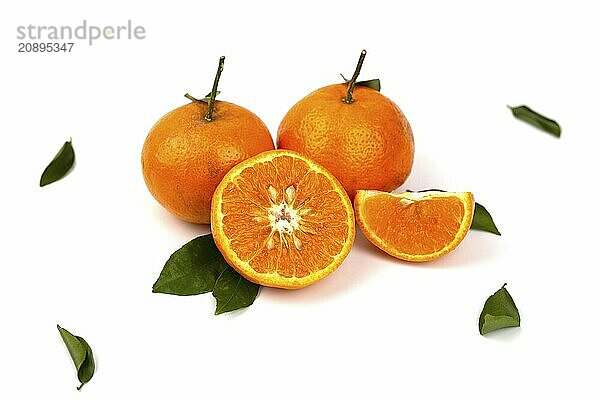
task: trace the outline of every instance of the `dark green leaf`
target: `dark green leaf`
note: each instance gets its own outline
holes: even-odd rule
[[[90,381],[94,374],[95,368],[95,364],[92,351],[89,345],[83,338],[74,335],[65,329],[57,325],[57,328],[69,352],[77,371],[78,378],[81,384],[77,389],[80,390],[84,384]]]
[[[82,337],[76,336],[85,348],[86,352],[86,357],[83,363],[78,371],[78,378],[81,383],[81,385],[76,389],[80,390],[84,384],[90,381],[94,374],[95,370],[95,364],[93,354],[91,348],[88,344]]]
[[[370,79],[372,80],[360,81],[356,82],[357,87],[358,86],[362,86],[370,88],[374,90],[379,91],[381,90],[381,86],[380,81],[379,79]],[[340,74],[346,83],[350,81],[343,76],[345,75]]]
[[[215,314],[219,314],[246,307],[252,304],[258,293],[259,285],[249,282],[227,264],[215,244],[211,233],[196,238],[186,244],[170,256],[153,288],[153,292],[181,295],[194,295],[212,291],[217,303]]]
[[[61,148],[49,165],[44,170],[40,179],[40,187],[45,186],[61,179],[67,174],[74,164],[75,156],[70,138]]]
[[[539,128],[540,129],[557,137],[561,137],[561,128],[557,122],[542,115],[524,105],[516,107],[512,107],[508,106],[512,112],[515,117],[524,121]]]
[[[486,231],[497,235],[501,235],[492,218],[492,217],[485,207],[480,204],[476,202],[474,212],[472,223],[470,229],[477,230]]]
[[[158,279],[153,286],[153,293],[164,293],[178,295],[195,295],[212,291],[219,276],[228,266],[215,244],[211,234],[207,234],[193,239],[171,255],[164,267]]]
[[[361,86],[367,87],[377,91],[380,91],[381,87],[380,80],[378,79],[370,79],[372,80],[361,81],[357,82],[356,85]]]
[[[232,268],[228,267],[221,274],[218,278],[213,291],[213,295],[217,301],[215,315],[224,313],[247,307],[253,303],[258,293],[260,286],[247,280]]]
[[[519,312],[510,294],[505,288],[506,284],[505,283],[502,287],[486,300],[485,304],[479,318],[479,331],[482,336],[490,332],[509,327],[516,327],[520,326],[520,317]]]
[[[73,335],[65,329],[57,325],[57,328],[65,344],[74,363],[77,370],[79,370],[85,359],[87,355],[85,346]]]
[[[439,189],[430,189],[415,191],[407,189],[406,192],[415,193],[420,193],[431,192],[431,191],[435,192],[439,192],[446,193],[447,191]]]

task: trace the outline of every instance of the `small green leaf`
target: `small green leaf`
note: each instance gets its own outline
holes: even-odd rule
[[[209,101],[211,95],[210,91],[204,98],[200,99],[200,101],[207,102]],[[215,94],[215,98],[222,92],[217,90]]]
[[[433,192],[431,191],[436,192],[447,193],[447,191],[446,190],[436,189],[429,189],[416,191],[407,189],[406,192],[414,193],[418,193]]]
[[[89,345],[83,338],[74,335],[65,329],[57,325],[57,328],[69,352],[77,371],[78,378],[81,384],[76,390],[80,390],[84,384],[90,381],[94,374],[95,370],[95,364],[92,351]]]
[[[509,327],[516,327],[520,326],[520,317],[519,312],[510,294],[505,288],[506,284],[504,284],[500,289],[487,299],[485,303],[479,319],[479,331],[482,336],[490,332]]]
[[[357,82],[356,85],[370,88],[379,92],[381,89],[380,79],[372,79],[371,80],[361,81]]]
[[[260,286],[248,281],[240,275],[231,267],[227,263],[216,246],[211,233],[196,238],[187,243],[170,256],[153,288],[153,292],[180,295],[195,295],[212,291],[217,301],[216,315],[246,307],[252,304],[257,295]]]
[[[514,116],[515,117],[524,121],[540,129],[557,137],[561,137],[561,128],[557,122],[542,115],[524,105],[513,107],[507,106],[511,110]]]
[[[472,223],[470,229],[477,230],[486,231],[497,235],[501,235],[493,220],[491,215],[484,206],[476,202],[474,212]]]
[[[178,250],[172,254],[165,264],[161,273],[152,290],[155,293],[162,293],[178,295],[195,295],[212,291],[219,276],[225,269],[229,267],[216,246],[211,234],[207,234],[196,238],[187,243]]]
[[[65,329],[57,325],[57,329],[58,329],[62,339],[65,344],[74,363],[78,371],[85,360],[87,354],[85,346],[81,343],[77,337],[73,335]]]
[[[362,86],[370,88],[374,90],[379,91],[381,90],[381,86],[380,81],[379,79],[370,79],[372,80],[360,81],[356,82],[357,87],[358,86]],[[340,74],[346,83],[350,81],[349,80],[345,78],[343,74]]]
[[[91,347],[88,344],[83,338],[78,336],[75,338],[79,339],[85,348],[86,352],[86,357],[79,370],[78,371],[78,378],[81,383],[81,385],[76,389],[81,390],[84,384],[90,381],[94,374],[95,370],[95,364],[93,355]]]
[[[71,139],[69,141],[65,142],[59,151],[43,172],[39,184],[42,187],[62,179],[70,170],[73,166],[75,160],[75,156]]]
[[[211,93],[208,93],[204,98],[198,99],[192,96],[188,93],[187,93],[183,96],[193,101],[199,101],[203,102],[208,103]],[[219,95],[222,92],[220,91],[216,91],[215,97]]]
[[[215,315],[221,314],[250,306],[254,301],[258,293],[260,286],[245,279],[236,271],[233,268],[229,267],[220,274],[213,290],[213,295],[217,301]]]

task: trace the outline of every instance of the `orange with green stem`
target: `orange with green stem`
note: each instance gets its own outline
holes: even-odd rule
[[[210,223],[210,204],[215,189],[225,174],[238,163],[264,151],[274,149],[272,138],[265,124],[253,112],[232,103],[216,100],[218,85],[224,65],[224,57],[221,57],[210,94],[207,98],[199,100],[188,94],[184,95],[192,102],[175,109],[161,117],[151,129],[145,141],[142,151],[142,170],[145,182],[151,193],[162,206],[178,217],[189,222],[204,224]]]
[[[352,78],[348,82],[323,87],[309,94],[294,105],[288,112],[280,123],[277,140],[278,148],[293,150],[310,157],[328,169],[340,181],[350,197],[354,198],[357,190],[364,189],[391,191],[397,188],[407,179],[412,167],[414,156],[414,142],[410,124],[398,106],[391,100],[374,89],[364,86],[357,82],[366,54],[363,49]]]

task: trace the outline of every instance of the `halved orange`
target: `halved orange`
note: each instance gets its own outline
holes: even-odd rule
[[[465,237],[471,225],[474,209],[474,198],[470,192],[455,193],[438,191],[391,193],[369,190],[359,190],[354,201],[356,217],[360,228],[369,241],[387,253],[402,260],[418,262],[433,260],[455,249]]]
[[[306,157],[292,151],[274,150],[259,154],[237,165],[226,174],[213,195],[211,211],[211,228],[215,243],[229,264],[247,279],[261,285],[290,289],[297,289],[311,284],[327,276],[337,268],[349,253],[355,237],[355,225],[352,204],[340,183],[326,170]]]

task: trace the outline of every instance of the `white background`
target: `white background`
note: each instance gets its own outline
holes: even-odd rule
[[[78,1],[13,2],[1,12],[1,194],[0,398],[21,399],[364,398],[438,399],[443,398],[598,398],[598,206],[599,14],[591,2],[458,1],[446,2],[239,2],[126,2],[105,0],[92,5]],[[302,291],[262,290],[254,305],[245,311],[216,317],[211,294],[191,298],[152,294],[150,289],[171,252],[209,228],[180,222],[163,210],[148,193],[141,176],[140,151],[148,130],[161,115],[185,102],[185,91],[202,97],[210,88],[219,55],[227,56],[220,87],[223,98],[251,109],[263,119],[274,135],[286,110],[309,91],[340,80],[338,73],[351,74],[362,48],[369,50],[360,78],[382,78],[382,92],[400,105],[412,124],[416,145],[415,166],[404,188],[470,191],[492,213],[503,236],[472,231],[456,251],[434,262],[415,266],[387,257],[358,234],[354,250],[336,273]],[[17,54],[17,25],[79,25],[84,18],[94,25],[120,25],[130,19],[146,28],[146,40],[77,42],[70,54]],[[505,282],[520,310],[523,327],[481,337],[476,326],[483,301]],[[95,352],[98,368],[92,381],[78,394],[75,371],[55,327],[56,323],[87,339]],[[61,181],[41,189],[37,184],[42,171],[66,138],[72,137],[78,161],[73,173]],[[513,118],[505,105],[526,104],[560,122],[564,136],[558,140]]]

